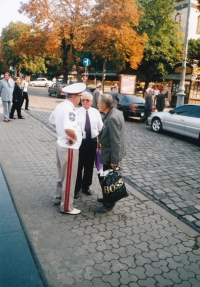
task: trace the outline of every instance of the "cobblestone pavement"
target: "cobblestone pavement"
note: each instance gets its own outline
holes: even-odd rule
[[[127,287],[145,286],[150,287],[187,286],[200,287],[200,238],[199,233],[190,228],[133,188],[127,185],[130,196],[120,201],[113,210],[105,214],[99,214],[95,211],[99,205],[96,200],[101,194],[97,178],[95,173],[92,188],[93,196],[82,195],[76,201],[76,206],[82,210],[81,215],[73,216],[60,214],[57,207],[53,205],[53,193],[56,178],[55,157],[56,138],[54,133],[44,125],[50,111],[59,100],[51,98],[32,96],[30,100],[30,114],[38,118],[40,122],[35,120],[32,116],[24,113],[26,120],[16,120],[8,124],[0,120],[0,161],[15,202],[40,263],[51,287],[110,287],[114,286]],[[137,186],[146,191],[146,187],[152,187],[152,182],[162,182],[162,187],[158,187],[166,194],[170,194],[165,189],[171,181],[163,176],[167,176],[169,166],[167,159],[181,160],[179,166],[172,165],[172,174],[181,179],[181,183],[185,177],[181,177],[182,172],[187,172],[189,177],[197,175],[198,157],[192,156],[193,152],[199,151],[199,147],[183,139],[179,140],[165,135],[153,135],[146,126],[133,122],[126,122],[128,150],[127,157],[123,162],[123,166],[126,177],[134,181],[134,185],[149,181],[149,185]],[[180,151],[177,156],[175,151],[166,150],[168,139],[174,148]],[[189,156],[185,164],[180,158],[182,153]],[[199,193],[190,193],[180,187],[184,194],[194,195]],[[2,119],[2,108],[0,104],[0,118]],[[183,165],[187,165],[187,169],[180,170]],[[37,108],[37,100],[40,105],[40,109]],[[197,196],[195,202],[199,204]],[[45,106],[41,106],[44,101]],[[177,197],[181,197],[180,193]]]
[[[137,120],[131,120],[126,123],[126,132],[127,154],[122,166],[124,171],[124,175],[130,184],[149,198],[166,209],[199,232],[200,232],[200,178],[199,174],[200,160],[200,147],[195,140],[189,139],[185,137],[178,136],[171,133],[156,134],[151,131],[150,127],[143,124],[139,124]],[[32,94],[38,92],[43,96],[31,96],[31,109],[30,114],[49,127],[54,132],[53,128],[49,125],[48,120],[49,114],[62,99],[57,99],[47,96],[47,89],[31,89]]]

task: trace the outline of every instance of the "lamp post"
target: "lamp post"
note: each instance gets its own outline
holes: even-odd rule
[[[186,62],[188,46],[188,42],[189,24],[190,12],[191,4],[191,0],[188,0],[188,5],[187,18],[185,31],[184,46],[184,51],[182,63],[181,76],[179,88],[177,95],[177,100],[176,107],[178,107],[184,104],[184,97],[187,95],[184,93],[185,89],[185,82],[186,66]]]
[[[105,78],[106,76],[106,68],[107,60],[106,58],[103,62],[103,66],[102,77],[102,89],[104,93]]]

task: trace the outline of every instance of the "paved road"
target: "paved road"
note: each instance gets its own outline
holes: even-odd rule
[[[127,155],[123,163],[124,175],[128,182],[139,191],[158,204],[179,218],[184,222],[188,224],[197,231],[200,232],[200,178],[199,174],[200,160],[200,147],[196,141],[185,137],[175,135],[171,133],[167,132],[160,134],[156,134],[151,131],[150,127],[140,123],[136,120],[131,120],[126,123],[126,133]],[[50,113],[54,108],[63,99],[57,99],[52,97],[48,97],[47,88],[30,88],[30,93],[36,96],[30,96],[30,105],[31,109],[30,114],[52,129],[47,121]]]
[[[44,89],[33,88],[29,91],[35,94],[43,91],[44,95],[30,96],[30,113],[25,114],[26,120],[16,120],[8,124],[0,120],[0,162],[27,235],[31,242],[50,287],[136,287],[140,286],[151,287],[200,287],[200,237],[198,232],[183,223],[168,212],[132,187],[127,185],[130,196],[120,201],[113,210],[105,214],[99,214],[95,212],[99,205],[96,200],[101,193],[96,174],[92,186],[93,196],[87,196],[83,194],[76,201],[76,205],[83,211],[80,215],[74,216],[60,215],[58,207],[53,205],[53,194],[56,178],[55,155],[55,146],[56,142],[55,133],[45,126],[49,113],[60,100],[46,97]],[[199,153],[199,148],[195,143],[182,139],[178,139],[165,135],[153,135],[147,126],[130,121],[126,123],[126,128],[128,152],[123,164],[124,172],[127,178],[149,195],[170,194],[164,189],[174,187],[170,185],[178,177],[181,183],[185,177],[180,174],[187,174],[188,178],[197,175],[197,167],[198,157],[192,161],[194,151]],[[193,195],[180,186],[182,193],[177,195],[180,199],[183,194]],[[180,159],[181,153],[189,157],[185,163]],[[168,159],[174,162],[180,161],[179,165],[170,165]],[[0,117],[2,120],[2,108],[0,104]],[[168,170],[172,171],[170,178],[165,178],[169,174]],[[9,287],[4,280],[2,287]],[[186,184],[193,190],[191,182]],[[194,201],[199,204],[197,195]],[[187,164],[187,169],[180,169]],[[32,115],[40,120],[35,120]],[[196,230],[198,225],[194,224]],[[173,151],[169,150],[173,147]],[[26,285],[22,287],[30,287]]]

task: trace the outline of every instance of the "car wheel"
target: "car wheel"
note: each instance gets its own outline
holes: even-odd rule
[[[36,85],[33,83],[30,85],[33,87]]]
[[[151,129],[155,132],[160,132],[162,129],[162,124],[160,119],[158,118],[153,118],[152,122],[151,123]]]

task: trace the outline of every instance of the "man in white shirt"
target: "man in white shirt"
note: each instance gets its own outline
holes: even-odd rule
[[[92,183],[93,171],[94,163],[96,154],[97,146],[97,137],[100,131],[102,130],[103,124],[99,111],[95,108],[91,107],[93,98],[89,92],[83,92],[81,98],[82,107],[77,110],[77,116],[79,124],[82,130],[82,134],[83,138],[79,151],[79,160],[77,176],[75,188],[74,198],[78,198],[80,190],[87,195],[92,195],[92,194],[89,188]]]
[[[63,91],[67,93],[66,98],[62,103],[58,104],[56,108],[52,113],[49,118],[50,123],[56,128],[57,136],[58,137],[57,144],[56,154],[58,175],[57,180],[57,188],[56,188],[54,204],[60,204],[60,212],[74,215],[80,213],[81,211],[73,207],[74,191],[76,180],[78,164],[78,160],[79,148],[81,144],[82,137],[82,133],[81,128],[77,123],[77,116],[75,106],[79,105],[80,99],[80,93],[85,90],[86,86],[82,83],[77,83],[63,88]]]
[[[28,87],[30,80],[30,76],[26,75],[25,78],[26,79],[22,81],[23,95],[21,106],[23,106],[24,99],[26,101],[25,106],[25,110],[29,110],[28,108],[29,102],[28,91]]]

